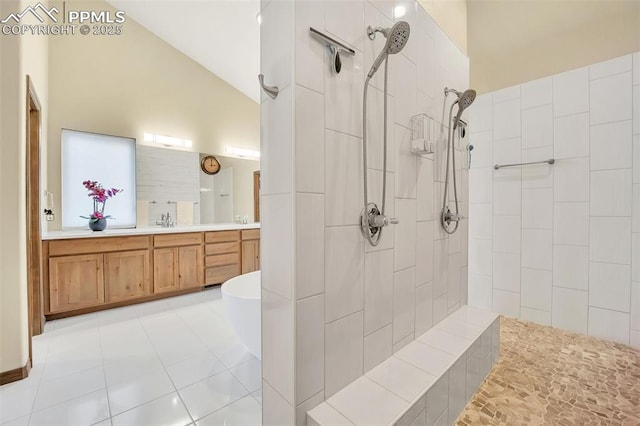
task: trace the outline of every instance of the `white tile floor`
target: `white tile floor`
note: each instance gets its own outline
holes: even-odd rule
[[[261,363],[238,342],[224,311],[219,288],[188,295],[54,321],[46,323],[44,334],[33,339],[34,366],[28,379],[0,387],[0,425],[22,425],[114,425],[150,426],[171,425],[261,425]]]

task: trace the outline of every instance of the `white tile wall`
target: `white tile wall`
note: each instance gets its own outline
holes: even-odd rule
[[[519,168],[511,168],[509,169],[502,169],[494,171],[493,180],[493,211],[494,215],[521,215],[521,196],[522,192],[521,175]]]
[[[321,294],[300,300],[296,304],[296,398],[303,402],[324,389],[324,352],[325,332],[324,309],[324,295]]]
[[[553,103],[554,117],[570,115],[589,111],[589,75],[587,67],[580,69],[562,73],[553,76]]]
[[[520,295],[519,293],[494,289],[493,292],[493,309],[494,311],[509,317],[518,318],[520,317]]]
[[[522,146],[520,137],[506,139],[493,141],[493,162],[491,166],[495,164],[512,164],[521,162],[522,154]],[[473,165],[475,168],[476,164],[474,161]]]
[[[556,286],[581,290],[588,290],[589,272],[589,248],[586,246],[564,245],[554,245],[553,250],[553,285]]]
[[[593,80],[616,74],[622,73],[626,71],[631,71],[632,67],[632,54],[600,62],[589,66],[590,79]]]
[[[552,269],[552,234],[550,230],[544,230],[522,229],[522,266],[528,268],[550,270]]]
[[[533,188],[531,189],[523,189],[522,198],[522,227],[534,229],[553,229],[553,190],[549,188]]]
[[[393,322],[394,283],[393,258],[393,250],[385,250],[365,254],[364,307],[364,334],[367,335]]]
[[[622,217],[592,217],[590,229],[590,260],[595,261],[625,264],[631,264],[631,219]]]
[[[594,262],[590,262],[589,281],[589,304],[592,306],[625,312],[629,313],[630,309],[631,279],[631,270],[629,265],[622,265]]]
[[[522,306],[521,308],[521,312],[520,316],[523,320],[535,322],[544,325],[551,325],[551,312],[545,311],[529,308]]]
[[[392,326],[391,324],[378,330],[364,337],[364,370],[365,372],[370,370],[392,355]]]
[[[554,215],[553,240],[555,244],[562,244],[588,246],[589,242],[589,203],[583,202],[558,202],[554,204]]]
[[[325,134],[325,155],[328,160],[325,164],[325,180],[326,196],[325,209],[326,225],[358,225],[358,213],[362,208],[363,187],[362,162],[362,140],[358,138],[339,132],[327,130]]]
[[[543,105],[551,104],[553,101],[552,82],[552,78],[549,77],[537,80],[526,83],[521,86],[521,105],[522,109],[526,109]]]
[[[629,314],[595,307],[589,307],[589,335],[615,341],[626,344],[629,343],[630,330],[629,325]]]
[[[411,267],[401,271],[395,272],[394,276],[393,295],[393,343],[395,344],[408,336],[413,334],[415,325],[415,268]]]
[[[519,293],[520,291],[520,254],[503,253],[495,252],[493,258],[494,265],[493,270],[493,288]]]
[[[552,303],[552,275],[551,271],[547,271],[523,268],[521,278],[522,283],[521,286],[522,290],[521,295],[521,305],[525,307],[536,309],[542,311],[550,312]]]
[[[629,120],[591,126],[591,170],[626,169],[632,167],[632,121]]]
[[[535,148],[552,145],[553,143],[553,117],[551,104],[543,106],[527,109],[522,111],[522,145],[523,149]]]
[[[263,33],[261,70],[269,83],[280,86],[280,94],[275,101],[262,96],[263,209],[263,284],[270,305],[263,318],[270,328],[265,330],[264,377],[265,424],[287,424],[304,417],[304,413],[412,341],[416,332],[425,332],[466,299],[467,243],[468,227],[465,222],[452,237],[440,230],[439,211],[443,192],[445,131],[440,132],[437,155],[421,159],[410,153],[410,117],[419,112],[432,115],[442,129],[440,112],[451,104],[452,98],[444,100],[443,87],[468,88],[468,60],[415,1],[333,0],[295,3],[262,0]],[[362,100],[365,74],[386,42],[382,36],[371,42],[365,33],[366,25],[391,26],[395,4],[405,6],[412,38],[401,54],[389,57],[388,161],[386,215],[399,218],[400,223],[384,230],[381,244],[372,248],[364,240],[359,227],[359,215],[363,205]],[[372,80],[368,92],[368,155],[369,199],[380,202],[382,177],[383,115],[383,67]],[[308,34],[310,25],[355,48],[356,56],[342,55],[342,72],[337,75],[330,70],[326,47]],[[457,173],[462,214],[468,215],[468,171],[460,169],[464,158],[457,150]],[[483,160],[486,167],[485,179],[490,182],[493,157],[489,151]],[[294,370],[275,375],[277,366],[296,364]],[[490,188],[486,200],[492,202]]]
[[[293,371],[289,374],[283,374],[281,365],[293,365],[294,353],[293,341],[294,319],[292,315],[293,305],[286,299],[274,293],[262,289],[262,327],[264,331],[262,350],[262,362],[263,380],[271,384],[288,403],[293,404],[294,398],[294,390]]]
[[[493,123],[494,139],[498,140],[503,139],[518,137],[521,135],[520,98],[518,98],[498,103],[498,98],[494,95],[494,103],[493,107],[494,111],[494,119]]]
[[[295,116],[295,139],[300,142],[296,148],[296,188],[298,192],[323,193],[325,184],[324,175],[324,129],[322,125],[322,120],[324,112],[324,100],[322,95],[301,86],[296,89],[296,101],[297,108]]]
[[[325,288],[325,272],[324,268],[325,260],[325,240],[324,235],[325,229],[324,225],[325,219],[324,202],[325,196],[321,194],[313,194],[299,193],[296,198],[296,251],[300,255],[296,256],[296,298],[299,299],[323,293]]]
[[[626,73],[618,74],[596,80],[592,80],[590,84],[590,121],[592,125],[632,119],[632,90],[630,90],[632,79],[631,71]]]
[[[478,140],[480,164],[472,164],[470,178],[469,303],[540,323],[622,342],[640,345],[640,112],[640,52],[480,96],[470,110],[470,117],[482,121],[477,131],[472,120],[470,143]],[[555,165],[526,166],[493,172],[485,163],[490,152],[494,163],[526,162],[555,158]]]
[[[587,333],[588,309],[588,292],[584,291],[554,287],[553,289],[552,312],[552,326],[559,328],[585,334]]]
[[[325,398],[331,396],[343,387],[355,380],[363,374],[363,358],[364,344],[362,331],[363,327],[363,312],[360,311],[331,323],[327,324],[325,334]]]
[[[590,206],[591,216],[631,216],[632,208],[632,169],[617,169],[616,170],[596,171],[591,172],[591,187]]]
[[[589,117],[588,113],[583,113],[554,118],[554,157],[558,159],[582,157],[589,156],[590,148],[590,134]]]
[[[494,252],[516,253],[520,254],[521,242],[521,216],[495,216],[493,221],[495,222],[493,225],[493,248]]]
[[[439,222],[431,221],[426,222],[417,222],[416,243],[416,284],[421,285],[433,281],[434,271],[434,251],[433,230],[434,226],[440,226]]]
[[[364,263],[364,241],[361,235],[359,226],[351,227],[326,227],[325,273],[326,319],[328,323],[363,309],[364,303],[363,298],[364,278],[365,274]]]
[[[572,158],[574,159],[559,160],[554,166],[553,174],[554,178],[553,186],[554,188],[554,201],[589,201],[589,158]]]

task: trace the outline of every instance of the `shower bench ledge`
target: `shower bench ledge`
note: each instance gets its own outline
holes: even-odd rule
[[[384,361],[307,413],[307,424],[311,426],[338,425],[385,425],[410,426],[444,424],[453,424],[477,389],[491,370],[498,358],[499,338],[499,314],[465,305]]]

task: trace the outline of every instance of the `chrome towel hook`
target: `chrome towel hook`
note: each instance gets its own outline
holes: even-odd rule
[[[264,77],[263,73],[258,75],[259,82],[261,86],[263,91],[272,99],[276,99],[279,93],[279,88],[276,86],[268,86],[264,84]]]

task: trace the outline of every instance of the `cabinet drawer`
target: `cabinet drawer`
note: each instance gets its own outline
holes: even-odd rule
[[[239,263],[234,265],[229,265],[220,267],[210,268],[206,268],[205,273],[205,280],[206,284],[218,284],[223,282],[240,274],[240,267]]]
[[[238,241],[240,240],[240,230],[233,230],[231,231],[225,231],[205,232],[205,242],[208,243],[229,242]]]
[[[154,235],[154,247],[171,247],[189,245],[197,245],[202,243],[202,233],[183,233],[179,234],[159,235]]]
[[[243,242],[245,240],[256,240],[260,238],[260,229],[250,229],[248,230],[242,230],[241,232]]]
[[[130,237],[108,237],[56,240],[49,241],[49,256],[58,256],[74,254],[94,253],[98,253],[116,251],[139,250],[148,248],[150,244],[150,238],[147,236],[132,236]]]
[[[226,243],[208,244],[205,247],[205,254],[208,255],[222,254],[233,253],[239,253],[239,243],[235,242],[230,243]]]
[[[207,267],[222,266],[236,264],[240,263],[240,257],[239,253],[230,253],[232,254],[227,254],[208,256],[205,257],[205,266]]]

